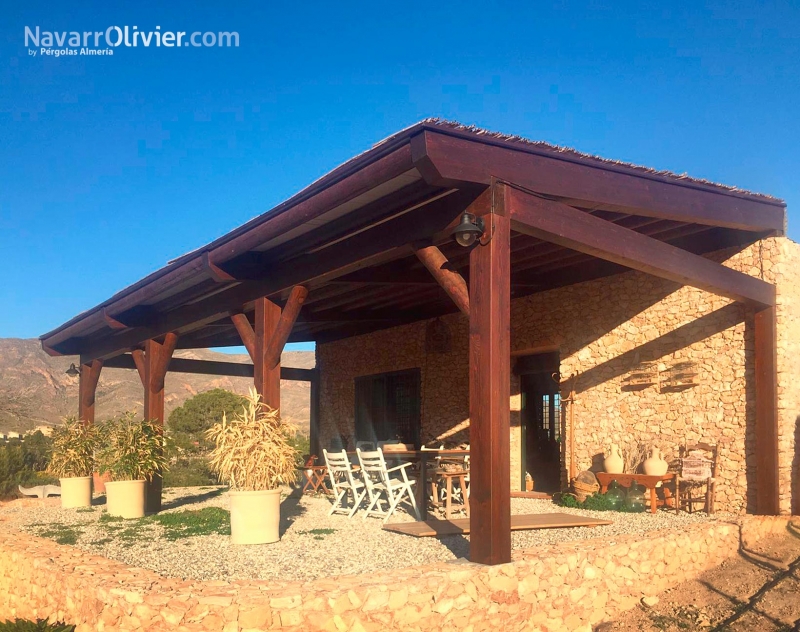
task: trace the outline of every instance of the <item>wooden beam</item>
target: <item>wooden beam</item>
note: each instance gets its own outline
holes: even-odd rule
[[[162,343],[152,339],[145,342],[144,357],[145,372],[144,395],[144,419],[156,421],[163,427],[165,419],[164,402],[164,386],[165,378],[170,361],[177,344],[178,336],[173,333],[167,333]],[[156,513],[161,510],[161,498],[162,484],[161,473],[157,472],[146,485],[146,513]]]
[[[276,324],[265,350],[264,361],[265,367],[271,370],[279,365],[283,349],[290,334],[308,293],[307,287],[298,285],[293,288]]]
[[[578,210],[562,203],[544,199],[516,188],[508,187],[508,207],[512,228],[517,231],[558,244],[562,246],[682,284],[695,287],[736,300],[760,306],[775,304],[775,287],[759,279],[726,267],[720,264]]]
[[[132,349],[130,356],[139,375],[142,385],[146,386],[146,374],[144,350],[140,349]],[[113,367],[112,362],[118,358],[112,358],[106,361],[109,367]],[[125,356],[116,356],[120,358]]]
[[[462,313],[469,316],[469,292],[466,282],[460,273],[452,268],[448,260],[438,247],[430,245],[413,244],[413,248],[417,257],[450,297]]]
[[[755,312],[755,394],[756,416],[756,510],[759,515],[776,515],[780,513],[779,494],[779,440],[777,402],[777,331],[775,307],[769,307]]]
[[[490,137],[481,142],[451,134],[427,130],[412,140],[412,160],[429,183],[445,187],[467,182],[489,184],[493,177],[519,185],[545,195],[562,198],[578,205],[658,218],[754,231],[772,231],[778,234],[785,233],[786,213],[784,204],[776,199],[760,198],[697,183],[674,182],[656,174],[571,156],[520,144],[516,149],[492,143]]]
[[[206,251],[201,254],[203,267],[205,270],[209,278],[218,283],[235,282],[237,279],[233,276],[215,264],[211,259],[210,254]]]
[[[111,357],[138,345],[147,339],[158,337],[170,331],[181,333],[184,328],[195,328],[204,323],[215,322],[259,297],[270,296],[299,284],[307,285],[312,279],[321,282],[340,277],[360,269],[395,259],[410,252],[409,243],[449,232],[455,225],[461,213],[480,193],[473,188],[447,196],[367,231],[360,233],[313,254],[306,254],[281,264],[277,269],[265,269],[261,280],[238,284],[201,301],[183,306],[166,313],[155,316],[146,327],[133,328],[110,337],[88,341],[69,351],[88,357]]]
[[[267,351],[270,340],[276,329],[281,313],[280,307],[263,297],[255,300],[255,326],[254,381],[257,392],[261,395],[263,403],[274,409],[280,409],[280,364],[270,366],[266,364]]]
[[[81,363],[80,367],[79,386],[78,416],[79,420],[88,425],[94,423],[95,419],[95,407],[96,391],[101,371],[103,364],[102,360],[96,359],[86,363]]]
[[[255,342],[255,332],[246,315],[242,313],[232,313],[231,319],[252,361],[255,362],[256,355]]]
[[[105,307],[103,310],[103,318],[106,323],[111,329],[116,330],[123,330],[129,326],[121,322],[112,316]]]
[[[504,185],[500,185],[493,214],[487,217],[487,236],[493,234],[487,245],[474,247],[470,256],[470,300],[469,376],[470,410],[471,480],[470,495],[471,517],[470,560],[484,564],[499,564],[511,561],[510,502],[510,430],[509,409],[510,379],[510,224],[502,199]]]
[[[169,366],[169,373],[181,373],[253,378],[254,374],[254,365],[249,363],[243,363],[172,357]],[[316,369],[307,369],[291,367],[281,367],[280,379],[292,381],[311,381],[316,374]],[[107,368],[132,369],[138,369],[135,359],[136,351],[143,355],[142,350],[137,350],[129,354],[123,354],[106,360],[103,366]]]

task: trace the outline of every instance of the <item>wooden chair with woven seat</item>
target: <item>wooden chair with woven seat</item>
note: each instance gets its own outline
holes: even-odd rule
[[[674,499],[676,513],[684,508],[691,514],[694,510],[694,505],[703,502],[706,513],[713,514],[714,510],[716,487],[716,481],[718,477],[718,469],[717,446],[702,442],[691,445],[682,446],[679,451],[678,468],[674,479],[675,501]],[[704,493],[696,496],[695,493],[704,489]]]

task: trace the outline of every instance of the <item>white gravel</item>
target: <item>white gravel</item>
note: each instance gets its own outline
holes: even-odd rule
[[[163,529],[159,524],[111,523],[126,528],[137,524],[134,539],[111,538],[107,527],[97,522],[104,511],[102,504],[92,511],[63,509],[54,501],[10,503],[0,507],[0,514],[22,530],[37,535],[57,525],[75,525],[81,533],[76,544],[81,549],[129,564],[150,569],[166,576],[188,579],[265,579],[302,580],[399,568],[467,557],[469,552],[469,536],[447,536],[440,538],[416,538],[382,530],[382,521],[374,517],[363,521],[359,512],[352,520],[343,515],[327,516],[331,501],[324,497],[300,496],[295,492],[282,499],[282,537],[279,543],[256,546],[233,546],[226,535],[203,535],[172,541],[163,538]],[[653,530],[678,528],[689,523],[732,518],[721,514],[709,517],[702,513],[688,514],[661,510],[655,515],[588,511],[564,508],[546,500],[516,499],[512,500],[512,513],[540,513],[563,512],[614,521],[612,525],[590,528],[548,529],[512,532],[512,547],[520,549],[573,540],[645,533]],[[223,488],[171,488],[164,491],[164,509],[169,513],[211,506],[229,508],[227,493]],[[412,520],[406,513],[400,513],[391,522]],[[335,529],[330,535],[309,533],[317,529]]]

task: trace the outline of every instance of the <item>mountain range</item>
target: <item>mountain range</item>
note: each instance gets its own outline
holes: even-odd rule
[[[77,415],[78,379],[65,374],[71,363],[79,363],[78,356],[52,357],[43,352],[37,339],[0,338],[0,432],[26,432],[38,426],[51,426],[59,423],[65,415]],[[141,413],[143,405],[143,389],[136,370],[105,368],[101,372],[95,404],[96,416],[98,420],[131,410]],[[172,373],[168,373],[165,382],[165,410],[167,415],[193,395],[215,388],[223,388],[245,395],[253,380],[248,378]],[[308,382],[281,381],[281,406],[284,416],[292,421],[304,432],[309,432],[310,390]],[[246,355],[229,354],[208,350],[177,350],[174,357],[248,363],[251,359]],[[312,351],[282,353],[281,366],[301,368],[313,368],[316,354]]]

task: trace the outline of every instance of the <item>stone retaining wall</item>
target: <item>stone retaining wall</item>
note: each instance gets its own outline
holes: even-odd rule
[[[77,632],[120,630],[233,632],[277,629],[314,631],[453,630],[468,632],[501,629],[590,632],[591,625],[614,618],[634,606],[645,595],[654,595],[675,584],[693,578],[765,536],[785,530],[788,518],[747,516],[738,522],[699,523],[679,532],[663,531],[644,536],[617,537],[607,542],[598,539],[548,546],[515,553],[513,563],[491,567],[462,563],[444,563],[384,573],[324,579],[303,583],[256,581],[186,581],[164,578],[150,571],[128,566],[6,528],[0,532],[0,620],[16,617],[57,619],[78,625]]]

